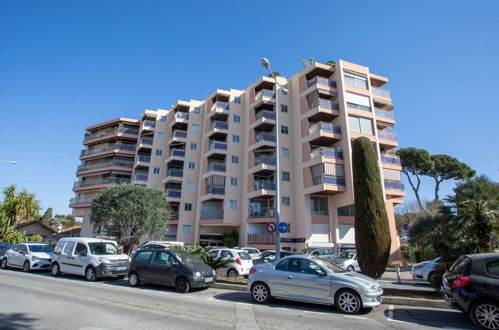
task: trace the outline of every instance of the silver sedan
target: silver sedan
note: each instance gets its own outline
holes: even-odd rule
[[[381,304],[382,289],[377,281],[363,274],[347,271],[324,259],[307,255],[293,255],[281,259],[271,264],[258,265],[253,267],[250,271],[247,290],[251,293],[252,299],[257,303],[268,303],[272,297],[323,304],[335,305],[342,313],[353,314],[357,313],[363,308],[375,307]]]

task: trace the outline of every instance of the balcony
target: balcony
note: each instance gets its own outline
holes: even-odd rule
[[[380,147],[383,150],[392,149],[398,146],[397,138],[395,133],[388,131],[378,131],[378,135]]]
[[[95,197],[91,196],[93,197],[86,197],[72,198],[70,201],[69,207],[72,208],[86,207],[90,207],[92,202],[93,201]]]
[[[110,161],[108,161],[108,162],[104,162],[95,164],[83,165],[78,166],[77,170],[77,174],[78,172],[87,171],[91,170],[104,168],[109,167],[119,167],[129,169],[133,168],[133,163],[131,162]]]
[[[272,111],[267,110],[264,110],[257,112],[255,116],[255,121],[260,120],[258,119],[264,118],[272,120],[276,120],[276,113]]]
[[[325,78],[321,77],[315,77],[307,82],[307,86],[310,87],[316,85],[317,85],[324,88],[328,88],[332,87],[333,88],[337,88],[336,82],[335,81],[331,81]]]
[[[212,163],[208,163],[208,165],[207,170],[209,171],[226,172],[226,167],[225,163],[222,163],[214,162]]]
[[[255,143],[261,141],[275,142],[276,140],[276,135],[260,131],[261,132],[255,132]]]
[[[212,185],[206,187],[206,194],[224,195],[225,195],[225,186],[223,185]]]
[[[315,98],[317,99],[312,100],[308,103],[309,109],[313,109],[318,107],[320,108],[324,108],[334,110],[339,110],[339,106],[338,104],[331,101],[320,98]]]
[[[219,121],[212,121],[210,125],[210,129],[223,129],[227,130],[228,128],[228,124],[227,122]]]
[[[375,108],[376,120],[386,122],[392,124],[394,124],[395,123],[394,116],[392,111],[386,111],[381,109]]]
[[[99,179],[86,180],[79,182],[75,182],[74,185],[73,189],[78,188],[83,188],[93,186],[107,185],[116,184],[129,183],[132,181],[128,178],[103,178]]]
[[[254,180],[253,185],[254,190],[262,190],[275,191],[276,189],[276,183],[273,181],[255,181]]]
[[[209,146],[209,150],[222,150],[226,151],[227,149],[227,144],[226,142],[214,141],[210,141]]]
[[[371,89],[373,94],[376,95],[381,96],[386,98],[391,99],[391,95],[390,91],[385,89],[381,88],[372,87]]]
[[[172,137],[177,138],[187,138],[187,131],[183,130],[174,130],[172,133]]]
[[[179,220],[179,213],[177,210],[176,212],[170,211],[170,220],[177,221]]]
[[[332,195],[347,191],[346,190],[346,184],[344,176],[325,175],[327,174],[312,175],[312,186],[305,189],[305,194],[312,194],[319,193],[323,194]]]
[[[264,233],[260,234],[247,234],[247,243],[250,244],[275,244],[275,233]]]
[[[138,155],[137,160],[137,162],[144,163],[150,163],[151,158],[150,156],[142,155]]]
[[[175,168],[171,168],[167,170],[167,176],[178,177],[183,177],[183,171],[184,170]]]
[[[153,139],[151,138],[144,138],[146,137],[140,139],[140,144],[143,145],[152,145],[153,143]]]
[[[331,148],[321,147],[323,148],[318,148],[311,151],[310,155],[311,159],[313,159],[317,157],[322,157],[336,159],[343,159],[343,152],[341,151],[337,151]]]
[[[155,122],[153,121],[144,121],[143,124],[143,129],[151,129],[155,127]]]
[[[185,157],[185,150],[183,149],[171,149],[169,153],[169,156],[184,157]]]
[[[174,114],[171,125],[173,125],[179,123],[187,123],[189,118],[189,114],[187,113],[182,112],[178,112]]]
[[[257,156],[256,158],[255,156],[254,162],[255,166],[262,165],[276,166],[276,157],[272,156]]]
[[[249,217],[252,218],[274,218],[275,216],[275,211],[274,207],[261,207],[257,205],[255,206],[250,206],[249,209]]]
[[[306,138],[309,143],[319,146],[329,146],[341,139],[341,126],[336,126],[330,123],[318,122],[309,127],[309,134]]]
[[[148,179],[148,174],[146,173],[135,173],[134,177],[134,181],[141,181],[146,182]]]
[[[381,155],[381,159],[382,163],[386,164],[401,165],[400,157],[396,156]]]
[[[176,198],[180,199],[181,197],[181,190],[177,189],[166,189],[166,193],[169,198]]]
[[[88,158],[92,158],[90,157],[85,157],[92,155],[102,153],[109,151],[115,151],[113,152],[122,151],[127,152],[131,154],[136,151],[136,146],[134,145],[118,144],[111,144],[113,145],[109,145],[105,146],[81,151],[80,157]]]
[[[389,190],[397,192],[399,192],[400,193],[390,194],[393,195],[401,196],[405,195],[405,191],[404,184],[403,184],[400,182],[384,181],[384,184],[385,190]]]
[[[226,119],[229,114],[229,104],[226,102],[216,101],[213,105],[210,112],[208,113],[207,118]]]
[[[121,128],[115,128],[91,134],[86,134],[84,138],[84,142],[109,136],[116,134],[119,135],[137,135],[139,134],[139,130],[137,129]]]
[[[341,177],[337,177],[325,175],[317,175],[319,176],[314,176],[312,177],[312,181],[314,185],[325,184],[330,184],[334,185],[345,186],[346,184],[345,179]]]
[[[272,90],[261,89],[255,96],[255,102],[275,102],[275,92]]]

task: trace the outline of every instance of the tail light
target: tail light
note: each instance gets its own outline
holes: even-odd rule
[[[253,273],[257,272],[257,270],[253,268],[251,268],[249,272],[249,274],[253,274]]]
[[[242,265],[241,257],[240,259],[239,256],[236,260],[236,262],[240,265]]]
[[[452,288],[455,288],[462,287],[468,284],[470,280],[470,277],[468,276],[459,276],[455,278],[452,284]]]

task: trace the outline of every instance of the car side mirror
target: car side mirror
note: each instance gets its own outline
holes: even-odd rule
[[[326,276],[326,274],[323,270],[319,269],[315,271],[317,272],[316,273],[317,275],[323,277],[321,276]]]

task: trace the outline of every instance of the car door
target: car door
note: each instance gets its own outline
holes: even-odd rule
[[[15,255],[15,265],[21,267],[22,267],[27,257],[26,256],[28,253],[28,249],[26,245],[25,244],[21,244],[20,243],[19,248]]]
[[[154,254],[149,264],[149,271],[150,281],[155,283],[169,286],[174,284],[175,272],[177,267],[174,265],[175,261],[174,257],[168,252],[159,250],[154,252]]]
[[[61,253],[60,262],[60,266],[61,272],[66,273],[73,274],[77,275],[79,273],[74,271],[75,267],[73,265],[72,254],[75,246],[75,242],[73,241],[69,241],[65,244],[64,248]]]
[[[10,251],[6,252],[5,257],[7,257],[7,259],[8,265],[13,266],[17,266],[16,259],[18,256],[19,251],[20,247],[20,244],[17,244],[13,246],[13,247]]]
[[[290,259],[289,258],[283,260],[277,264],[273,270],[266,272],[266,276],[265,281],[269,287],[273,295],[279,296],[280,295],[286,295],[286,292],[284,288],[284,284],[288,277],[288,263]]]
[[[145,281],[151,281],[151,278],[149,268],[149,263],[151,258],[153,254],[153,251],[148,250],[150,251],[139,251],[132,261],[131,270],[135,271],[138,275],[140,280]]]
[[[295,299],[302,299],[323,302],[329,302],[330,280],[328,276],[321,276],[316,273],[317,270],[321,270],[326,273],[320,266],[311,260],[298,258],[290,258],[288,265],[288,276],[284,284],[286,294]]]
[[[69,259],[71,263],[72,271],[73,271],[79,275],[84,275],[85,273],[85,267],[87,264],[87,260],[88,248],[84,243],[78,242],[77,242],[73,253],[71,254],[73,255],[68,258]]]
[[[236,256],[235,258],[230,250],[220,250],[219,257],[220,257],[226,260],[229,259],[236,260],[237,257]],[[234,262],[232,262],[225,265],[221,268],[222,274],[226,274],[229,269],[229,268],[234,267]]]

